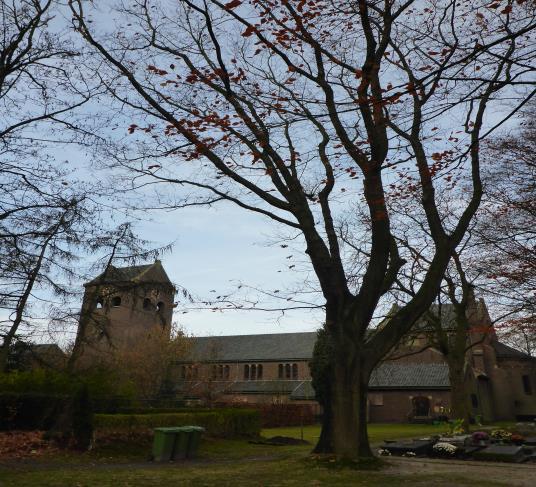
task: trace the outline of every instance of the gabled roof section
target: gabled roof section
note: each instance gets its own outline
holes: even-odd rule
[[[200,361],[231,362],[311,360],[317,335],[316,332],[303,332],[299,333],[290,333],[247,335],[200,337],[193,338],[192,361]]]
[[[173,286],[159,259],[152,264],[123,267],[116,267],[111,265],[101,274],[83,286],[93,286],[107,284],[121,284],[134,283],[132,284],[142,283],[161,284]]]
[[[369,384],[369,389],[446,389],[450,387],[448,364],[439,363],[406,363],[402,364],[392,363],[383,363],[373,370]]]
[[[536,357],[533,357],[523,352],[513,348],[505,344],[498,341],[493,341],[492,345],[495,351],[497,358],[510,359],[535,360],[536,362]]]

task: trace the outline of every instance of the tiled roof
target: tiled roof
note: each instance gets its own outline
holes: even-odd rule
[[[450,388],[448,369],[448,365],[440,363],[407,363],[403,364],[391,363],[383,363],[373,371],[369,384],[369,389],[413,389]]]
[[[395,390],[404,389],[448,389],[450,386],[447,364],[387,364],[382,364],[373,371],[369,385],[369,390],[382,390],[391,389]],[[314,398],[315,393],[310,380],[302,382],[297,388],[293,389],[291,396],[292,399],[309,399]]]
[[[124,267],[110,266],[101,274],[84,285],[89,286],[101,284],[139,283],[156,283],[172,285],[168,277],[159,260],[152,264]]]
[[[301,333],[265,334],[251,335],[199,337],[195,338],[192,353],[192,359],[196,361],[219,361],[228,362],[255,361],[309,360],[311,359],[316,338],[316,332],[303,332]]]
[[[536,358],[529,355],[521,351],[515,349],[498,341],[493,341],[492,345],[496,353],[497,358],[505,358],[505,359],[509,358],[529,360],[536,360]]]

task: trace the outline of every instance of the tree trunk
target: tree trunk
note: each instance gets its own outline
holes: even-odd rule
[[[329,399],[323,406],[323,410],[321,430],[319,439],[314,449],[313,448],[313,453],[321,454],[324,453],[334,453],[333,440],[333,417],[331,400],[331,393]]]
[[[456,363],[449,363],[449,376],[451,391],[451,419],[458,420],[463,420],[462,427],[465,433],[469,431],[470,417],[470,409],[468,393],[465,377],[465,372],[464,361],[462,360],[460,365],[460,361],[453,361]]]
[[[324,357],[324,369],[328,375],[320,383],[329,386],[322,389],[321,399],[324,411],[321,434],[318,443],[314,449],[314,453],[334,453],[339,459],[354,460],[372,457],[367,430],[367,392],[371,369],[366,365],[362,339],[356,332],[359,328],[353,321],[347,322],[341,319],[337,322],[338,326],[325,327],[329,337],[328,346],[324,348],[324,352],[329,352],[329,357]],[[315,369],[318,375],[322,373]]]
[[[373,456],[370,448],[367,429],[367,394],[369,375],[361,364],[356,352],[346,363],[344,355],[336,357],[334,373],[333,393],[332,397],[333,443],[334,452],[338,458],[353,460]]]
[[[7,336],[5,339],[4,337],[4,342],[0,347],[0,371],[2,372],[6,372],[8,368],[9,353],[11,341],[8,341]]]

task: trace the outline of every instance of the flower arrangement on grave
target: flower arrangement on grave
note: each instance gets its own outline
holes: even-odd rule
[[[390,456],[391,454],[392,453],[388,450],[380,448],[378,451],[378,455],[383,456]]]
[[[449,430],[446,436],[452,436],[459,435],[464,433],[464,420],[462,419],[454,419],[450,421],[449,422]]]
[[[512,435],[513,434],[508,431],[503,429],[499,429],[497,430],[493,430],[491,434],[491,437],[496,440],[498,440],[506,442],[511,441]]]
[[[444,442],[440,442],[435,444],[432,448],[433,452],[437,455],[444,456],[448,456],[450,457],[456,455],[458,449],[456,446],[449,443]]]
[[[485,432],[481,431],[477,431],[472,434],[472,442],[475,443],[480,444],[484,443],[489,440],[489,434]]]
[[[515,444],[518,445],[520,445],[524,443],[525,439],[522,435],[513,433],[511,436],[510,441]]]
[[[401,456],[408,457],[416,457],[416,453],[414,452],[409,451],[405,453]]]

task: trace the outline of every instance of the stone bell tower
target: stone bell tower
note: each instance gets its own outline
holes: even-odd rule
[[[171,327],[175,290],[160,261],[156,260],[153,264],[118,268],[110,265],[101,275],[86,283],[75,346],[73,352],[73,361],[78,365],[90,365],[101,362],[105,362],[112,352],[141,343],[152,333],[163,333],[169,338]]]

